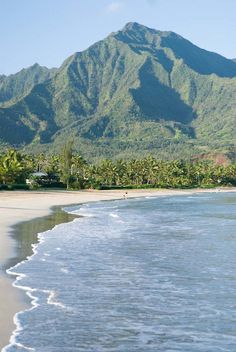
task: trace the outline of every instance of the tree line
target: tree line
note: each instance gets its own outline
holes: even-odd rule
[[[72,144],[68,143],[59,155],[48,155],[44,154],[34,155],[28,155],[12,149],[0,155],[0,184],[1,188],[10,187],[14,188],[26,187],[26,180],[32,178],[32,174],[36,171],[40,171],[48,174],[46,181],[42,182],[40,178],[33,180],[31,186],[36,188],[41,186],[50,187],[63,187],[69,189],[82,189],[91,188],[98,189],[121,188],[180,188],[203,187],[232,186],[236,186],[236,164],[222,165],[218,165],[211,161],[202,160],[194,161],[179,160],[169,161],[159,160],[151,156],[142,159],[122,160],[118,160],[114,161],[106,159],[96,164],[89,163],[80,155],[73,153]]]

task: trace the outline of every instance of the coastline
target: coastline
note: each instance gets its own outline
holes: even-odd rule
[[[75,217],[64,212],[61,207],[68,205],[107,200],[123,199],[123,195],[126,190],[111,190],[107,191],[18,191],[14,192],[5,191],[0,193],[0,206],[2,216],[0,222],[1,229],[0,248],[0,309],[1,314],[0,323],[0,350],[8,344],[11,335],[15,327],[13,318],[16,313],[29,307],[30,302],[24,292],[12,286],[14,279],[6,274],[6,270],[25,259],[32,254],[32,244],[37,242],[37,236],[38,232],[43,232],[52,228],[58,224],[72,221]],[[197,189],[191,190],[128,190],[128,198],[159,196],[184,195],[208,192],[216,192],[216,190],[201,190]],[[221,189],[222,192],[236,192],[236,189],[229,188]]]

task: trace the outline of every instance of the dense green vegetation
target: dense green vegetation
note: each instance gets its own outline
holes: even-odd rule
[[[29,93],[32,88],[37,84],[42,83],[54,76],[57,70],[55,69],[49,69],[45,67],[41,67],[39,64],[35,64],[27,69],[23,69],[19,72],[8,76],[2,75],[0,77],[0,106],[9,106],[25,95]]]
[[[105,158],[118,159],[143,158],[151,154],[159,159],[189,158],[193,154],[215,151],[236,153],[236,63],[221,56],[199,48],[175,33],[157,31],[135,23],[129,23],[120,31],[111,35],[82,52],[71,55],[49,79],[35,80],[29,74],[30,90],[24,88],[26,79],[20,76],[9,85],[18,91],[9,93],[7,87],[3,89],[0,83],[0,97],[5,93],[10,100],[14,95],[14,101],[11,100],[0,109],[0,144],[7,146],[13,146],[30,153],[49,152],[58,153],[65,141],[71,138],[75,140],[75,147],[90,161]],[[32,82],[41,83],[32,86]]]
[[[29,188],[48,187],[61,187],[74,189],[89,188],[103,189],[116,188],[147,188],[151,187],[164,188],[212,187],[217,186],[236,186],[236,164],[231,164],[224,166],[215,164],[209,161],[199,161],[195,162],[178,160],[168,161],[157,160],[150,156],[143,159],[133,159],[129,161],[120,160],[114,161],[106,159],[97,164],[93,164],[87,163],[80,155],[72,153],[72,144],[68,143],[62,150],[61,155],[47,156],[43,154],[35,156],[24,155],[14,150],[10,150],[0,156],[0,185],[1,189],[12,188],[27,188],[26,183],[26,179],[30,179]],[[33,171],[42,171],[48,174],[46,179],[32,177]]]

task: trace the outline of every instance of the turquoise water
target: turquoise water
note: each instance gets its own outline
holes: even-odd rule
[[[236,351],[236,195],[223,193],[197,195],[102,202],[68,208],[68,212],[84,215],[82,219],[76,219],[72,223],[59,225],[52,230],[40,235],[40,243],[31,259],[10,270],[20,274],[16,285],[23,286],[34,299],[34,305],[31,310],[19,313],[16,319],[18,329],[5,351],[67,352],[72,351],[93,352],[165,351],[198,352]]]

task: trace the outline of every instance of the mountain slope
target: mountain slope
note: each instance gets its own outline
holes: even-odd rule
[[[50,69],[41,66],[37,64],[35,64],[27,69],[23,69],[19,72],[8,76],[3,76],[5,75],[0,76],[0,104],[7,103],[6,105],[12,104],[15,101],[26,94],[29,93],[32,88],[37,84],[42,83],[51,78],[55,73],[57,69]]]
[[[83,52],[76,53],[65,61],[52,78],[33,87],[29,94],[10,106],[0,109],[0,122],[4,129],[0,131],[0,138],[7,143],[20,145],[27,144],[34,150],[58,149],[68,137],[73,137],[77,148],[87,157],[91,158],[101,156],[134,156],[152,153],[162,156],[171,155],[181,155],[214,149],[226,150],[235,146],[236,118],[236,63],[221,56],[199,48],[175,33],[157,31],[135,23],[128,23],[122,30],[112,34],[102,41],[95,44]],[[13,129],[17,129],[17,135],[12,133]]]

